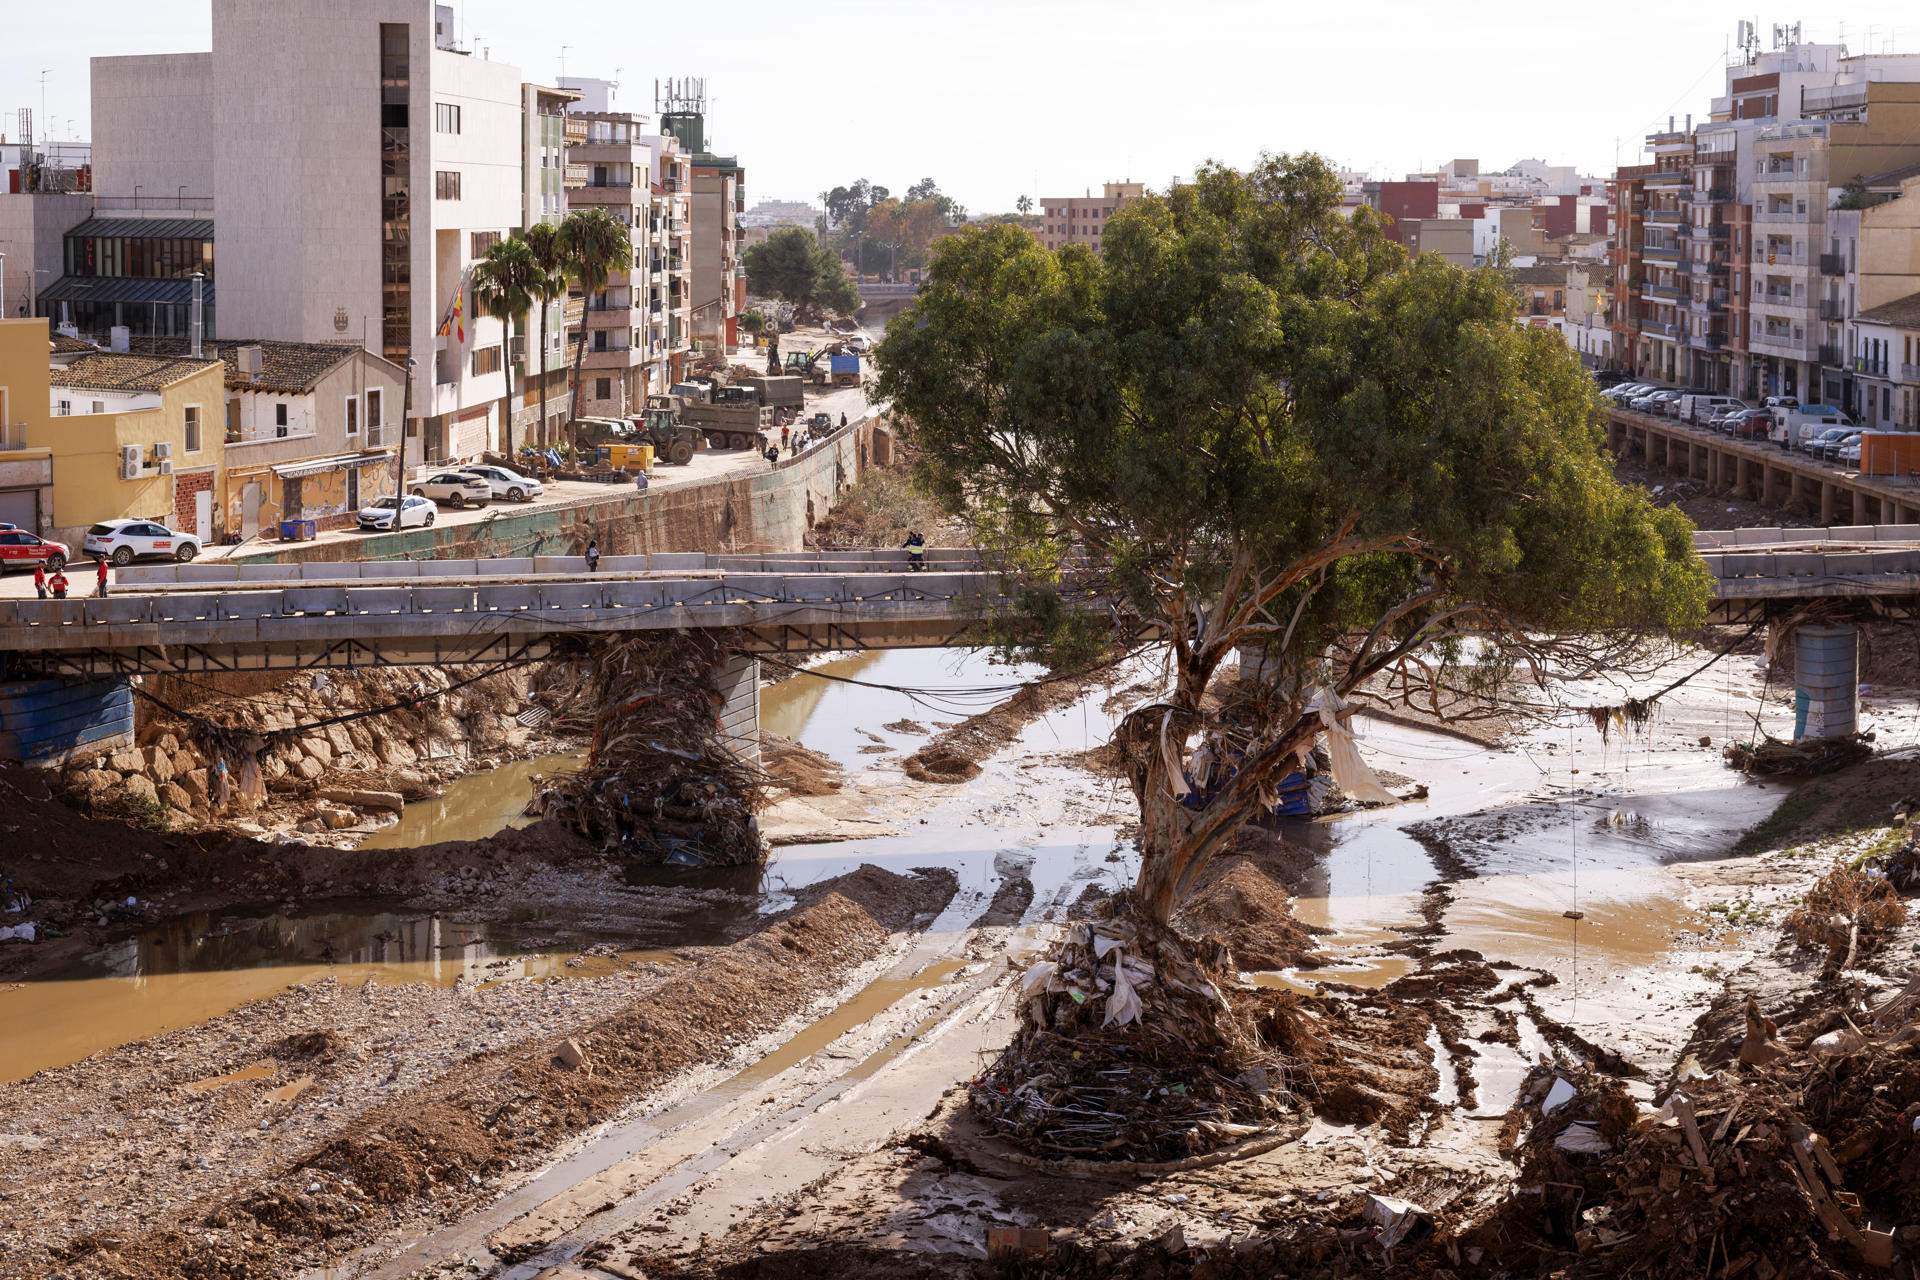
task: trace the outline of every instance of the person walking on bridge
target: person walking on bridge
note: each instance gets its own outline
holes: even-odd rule
[[[96,557],[97,587],[97,594],[99,598],[107,598],[109,590],[109,575],[108,558],[103,554]]]
[[[920,572],[924,570],[925,544],[923,537],[918,531],[911,531],[902,547],[907,551],[910,572]]]
[[[63,570],[56,570],[48,580],[48,588],[53,598],[58,599],[65,599],[68,595],[69,582]]]
[[[47,575],[44,563],[37,561],[34,566],[33,579],[37,597],[43,600],[48,597],[47,584]]]
[[[590,574],[596,572],[601,557],[596,539],[590,539],[585,552],[585,560],[587,569]]]

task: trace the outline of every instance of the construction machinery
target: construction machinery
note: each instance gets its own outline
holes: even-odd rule
[[[652,445],[658,456],[675,465],[685,465],[691,462],[693,455],[707,446],[706,435],[697,427],[686,423],[683,416],[684,404],[680,397],[670,394],[655,394],[647,397],[643,415],[633,420],[638,433]]]
[[[710,448],[751,448],[758,452],[768,448],[770,431],[775,425],[775,410],[761,402],[757,392],[746,386],[718,386],[705,382],[689,382],[674,385],[672,395],[681,401],[680,416],[686,424],[701,430]]]

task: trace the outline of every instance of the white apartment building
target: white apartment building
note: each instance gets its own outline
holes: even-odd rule
[[[221,279],[221,330],[293,341],[356,340],[399,364],[414,359],[407,437],[409,462],[469,458],[499,443],[505,383],[502,324],[475,314],[468,285],[472,262],[529,214],[525,78],[514,68],[454,48],[450,10],[429,0],[346,0],[290,5],[273,0],[212,0],[212,52],[94,60],[95,156],[102,195],[132,195],[128,187],[212,195]]]

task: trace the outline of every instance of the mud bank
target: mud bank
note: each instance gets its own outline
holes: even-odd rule
[[[34,1187],[35,1216],[5,1228],[0,1275],[282,1277],[356,1244],[424,1223],[498,1191],[560,1140],[610,1118],[676,1076],[776,1027],[886,949],[894,932],[929,920],[954,893],[949,876],[902,877],[867,868],[817,886],[794,908],[730,947],[619,963],[608,976],[542,984],[512,983],[355,990],[320,982],[215,1021],[38,1077],[0,1099],[0,1131],[25,1137],[0,1146],[0,1193],[15,1204]],[[128,1133],[144,1136],[148,1157],[103,1185],[94,1173],[103,1154],[125,1152]]]

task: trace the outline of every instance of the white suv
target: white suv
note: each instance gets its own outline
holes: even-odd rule
[[[200,540],[193,535],[177,532],[155,522],[137,519],[114,519],[90,526],[83,540],[82,549],[87,556],[105,556],[118,566],[126,566],[138,558],[164,558],[184,562],[192,561],[202,550]]]
[[[458,471],[446,471],[431,474],[427,478],[412,485],[409,492],[414,496],[424,497],[455,507],[463,506],[468,502],[486,504],[493,494],[490,482],[482,477]]]
[[[530,501],[544,493],[544,487],[539,481],[523,476],[508,468],[494,465],[475,465],[461,468],[461,473],[481,477],[489,483],[491,497],[507,499],[516,502]]]

